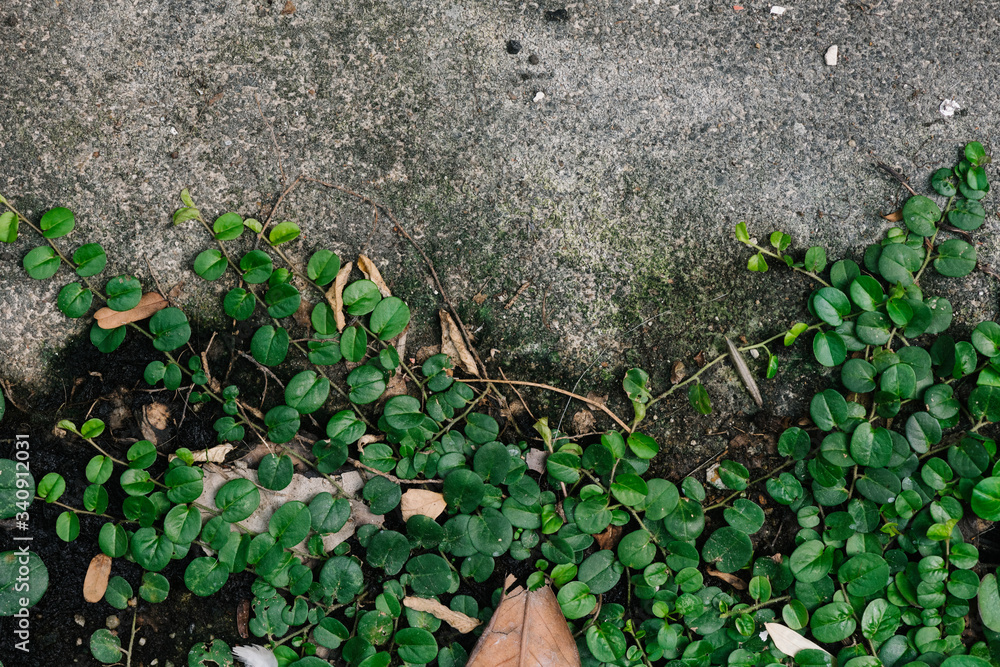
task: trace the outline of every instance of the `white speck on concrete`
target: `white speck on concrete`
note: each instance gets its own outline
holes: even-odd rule
[[[541,91],[537,91],[533,99],[533,102],[537,103],[542,101],[543,100],[545,96],[543,92]]]
[[[825,61],[826,65],[831,66],[836,66],[838,62],[838,45],[834,44],[829,47],[825,54]]]
[[[769,12],[773,15],[780,16],[784,14],[786,10],[786,8],[782,6],[772,6]]]
[[[942,115],[946,117],[952,117],[956,111],[960,110],[961,108],[960,104],[956,101],[951,99],[944,99],[939,106],[939,110]]]

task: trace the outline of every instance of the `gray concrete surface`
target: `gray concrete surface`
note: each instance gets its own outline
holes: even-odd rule
[[[473,330],[481,353],[495,349],[508,376],[570,386],[599,351],[607,365],[589,373],[580,390],[613,391],[628,365],[644,365],[663,389],[673,361],[722,348],[720,334],[761,339],[801,316],[808,284],[779,270],[762,276],[745,272],[747,250],[732,239],[731,226],[743,219],[760,239],[776,225],[791,233],[800,252],[813,243],[827,246],[831,259],[857,254],[889,226],[878,216],[902,203],[902,189],[872,166],[876,156],[903,170],[922,191],[933,168],[952,164],[966,140],[990,141],[1000,115],[998,2],[789,2],[782,16],[770,14],[771,3],[660,0],[580,2],[297,0],[294,13],[282,14],[282,0],[136,0],[112,2],[4,0],[0,16],[0,191],[33,219],[55,204],[73,208],[79,219],[69,247],[97,239],[108,248],[114,272],[131,272],[153,287],[145,256],[163,285],[184,284],[179,300],[195,319],[209,320],[217,292],[189,270],[207,238],[196,226],[170,226],[179,190],[187,186],[206,212],[265,216],[282,188],[282,167],[288,183],[300,173],[341,184],[389,205],[430,256]],[[48,359],[85,326],[65,319],[52,304],[68,273],[42,283],[26,279],[19,262],[36,241],[29,232],[14,246],[0,248],[1,376],[30,388],[45,380]],[[277,216],[298,221],[306,232],[293,250],[303,255],[323,246],[351,259],[372,235],[372,210],[346,197],[303,183],[288,196]],[[397,290],[416,307],[418,341],[435,337],[437,297],[418,255],[381,220],[367,248]],[[996,282],[979,272],[952,286],[960,319],[995,316]],[[722,371],[708,381],[722,416],[753,406],[730,372]],[[798,375],[764,387],[775,412],[797,410]],[[989,196],[989,221],[976,235],[984,262],[998,264],[996,196]],[[685,426],[666,438],[686,442],[712,423],[679,415]],[[943,98],[958,99],[963,112],[947,120],[937,110]],[[827,67],[823,54],[838,44],[839,64]],[[503,307],[525,280],[531,283],[510,308]],[[787,357],[791,368],[808,355],[805,347]],[[508,53],[508,39],[521,42],[519,53]]]

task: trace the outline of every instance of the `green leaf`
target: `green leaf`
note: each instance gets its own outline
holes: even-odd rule
[[[269,243],[274,246],[291,241],[300,235],[300,230],[297,224],[289,221],[284,221],[272,228],[269,234]]]
[[[213,281],[221,277],[229,264],[218,249],[208,249],[203,251],[195,258],[194,265],[194,269],[197,274],[204,279],[209,281]]]
[[[139,596],[144,600],[151,603],[158,603],[162,602],[167,598],[169,591],[169,581],[161,574],[149,572],[145,572],[142,578],[142,582],[139,589]]]
[[[758,252],[749,258],[747,267],[749,271],[760,272],[766,272],[768,269],[768,265],[762,253]]]
[[[76,270],[77,275],[81,277],[89,277],[98,274],[105,268],[107,261],[107,257],[105,252],[101,245],[97,243],[90,243],[80,246],[72,256],[73,262],[77,265]]]
[[[951,239],[940,244],[937,248],[939,255],[934,261],[935,269],[944,276],[959,277],[967,275],[975,268],[977,260],[977,252],[975,247],[960,239]]]
[[[809,540],[799,545],[793,552],[789,561],[790,569],[796,580],[805,583],[814,583],[824,578],[831,570],[833,566],[833,554],[835,550],[833,547],[825,547],[820,540]]]
[[[880,284],[873,278],[869,276],[859,276],[850,284],[850,297],[854,304],[863,310],[868,311],[873,311],[885,300],[885,295]]]
[[[627,567],[636,568],[644,568],[652,562],[656,554],[656,548],[652,536],[648,531],[639,529],[628,534],[619,542],[617,553],[621,563]]]
[[[379,290],[375,283],[369,280],[358,280],[347,286],[343,292],[343,302],[349,314],[359,316],[371,313],[382,298]]]
[[[864,312],[858,317],[855,328],[855,334],[861,341],[867,345],[883,345],[889,341],[891,329],[891,323],[887,316],[878,312]]]
[[[147,570],[155,572],[161,570],[170,562],[174,547],[173,543],[164,535],[157,534],[156,530],[151,527],[142,527],[132,535],[130,546],[132,556],[140,566]]]
[[[833,643],[848,638],[854,631],[857,624],[854,618],[852,606],[845,602],[834,602],[821,607],[814,612],[810,621],[810,628],[816,641],[824,643]]]
[[[708,563],[714,564],[715,568],[721,572],[730,573],[737,571],[748,563],[752,555],[753,546],[748,536],[743,532],[727,526],[717,529],[709,536],[702,549],[702,558]]]
[[[873,428],[870,423],[864,422],[855,429],[850,440],[850,457],[859,465],[878,468],[887,466],[893,451],[892,437],[887,429],[881,428]]]
[[[149,325],[150,332],[153,336],[153,346],[160,351],[172,351],[187,343],[191,335],[191,329],[185,314],[179,308],[169,307],[155,313],[150,320]]]
[[[120,639],[109,630],[103,628],[92,633],[90,640],[90,650],[94,658],[105,664],[111,664],[119,662],[122,655],[121,644]]]
[[[229,578],[229,569],[213,557],[200,557],[191,561],[185,570],[184,579],[186,586],[191,592],[200,597],[206,597],[220,590]]]
[[[258,466],[258,482],[265,488],[276,491],[284,489],[291,483],[294,473],[294,467],[291,457],[286,454],[276,455],[272,453],[263,457]]]
[[[227,522],[234,523],[248,518],[257,508],[260,502],[260,493],[256,485],[248,479],[238,478],[229,481],[222,485],[216,493],[214,501],[221,514],[222,519]]]
[[[571,620],[581,618],[589,614],[594,608],[597,602],[596,597],[590,594],[589,586],[576,580],[567,584],[560,589],[557,595],[557,599],[566,618]]]
[[[513,536],[513,529],[509,520],[500,512],[492,508],[484,508],[481,515],[471,516],[469,523],[469,533],[473,544],[479,552],[487,556],[498,557],[506,552],[510,547]]]
[[[640,476],[630,473],[618,474],[610,487],[610,491],[615,498],[624,505],[631,507],[635,506],[642,502],[646,497],[648,490],[646,482]]]
[[[265,293],[264,301],[268,308],[268,314],[273,318],[278,319],[289,316],[295,313],[301,303],[301,297],[299,291],[292,285],[288,283],[280,283],[271,288]]]
[[[995,632],[1000,632],[1000,591],[998,587],[997,576],[993,573],[987,573],[981,580],[978,591],[978,605],[982,621],[984,625]]]
[[[817,316],[826,323],[835,327],[840,325],[851,310],[848,298],[841,290],[831,287],[824,287],[815,292],[812,299],[812,306]]]
[[[973,389],[968,399],[969,411],[976,419],[984,419],[985,421],[994,422],[1000,421],[1000,387],[995,386],[983,385]]]
[[[202,526],[200,510],[195,507],[183,504],[173,506],[164,519],[164,533],[174,544],[187,544],[191,542],[200,534]]]
[[[843,363],[846,358],[847,350],[846,345],[843,339],[840,335],[834,332],[817,332],[813,340],[813,350],[816,360],[821,364],[828,367],[833,367]]]
[[[903,243],[895,243],[887,246],[883,249],[878,261],[878,270],[885,280],[891,284],[901,283],[905,286],[913,284],[912,272],[919,269],[923,260],[921,252]]]
[[[839,581],[845,584],[849,594],[861,597],[867,597],[885,589],[889,582],[890,570],[889,566],[880,555],[869,553],[862,553],[854,556],[846,561],[839,569],[837,575]]]
[[[9,243],[13,243],[17,240],[19,223],[19,218],[12,212],[8,211],[0,214],[0,242]]]
[[[474,412],[465,417],[467,422],[464,429],[465,436],[471,441],[476,444],[484,444],[496,440],[499,434],[499,426],[495,420],[488,415]]]
[[[186,206],[175,211],[173,215],[173,224],[176,225],[180,224],[189,220],[200,218],[200,211],[196,208],[192,206]]]
[[[174,503],[187,503],[192,502],[200,496],[203,489],[203,472],[201,468],[186,466],[178,466],[169,470],[164,478],[164,482],[169,489],[166,496]]]
[[[270,257],[266,253],[261,250],[252,250],[244,255],[240,262],[240,268],[243,273],[243,280],[251,284],[258,284],[267,282],[273,272],[273,263]]]
[[[284,360],[288,352],[289,338],[287,331],[283,328],[266,325],[259,328],[255,333],[251,341],[251,352],[255,360],[265,366],[276,366]]]
[[[918,195],[909,198],[903,207],[902,212],[903,218],[909,230],[915,234],[925,237],[932,236],[936,230],[936,224],[942,215],[940,209],[934,201],[926,197]]]
[[[772,246],[780,252],[784,251],[788,247],[791,242],[791,236],[780,231],[774,231],[770,236],[770,242]]]
[[[90,333],[90,339],[92,344],[100,351],[106,354],[112,352],[119,347],[124,340],[126,332],[124,324],[113,329],[102,329],[96,322],[91,326]]]
[[[362,361],[367,351],[367,333],[357,325],[345,328],[341,336],[340,345],[341,353],[346,360],[353,363],[358,363]]]
[[[213,231],[216,239],[222,241],[237,239],[242,233],[244,228],[243,219],[240,215],[234,212],[227,212],[216,219],[213,224]]]
[[[108,281],[105,287],[107,298],[107,306],[113,310],[118,311],[126,311],[138,305],[142,295],[141,286],[138,280],[134,277],[122,275],[115,277]]]
[[[347,375],[347,382],[350,387],[349,400],[353,403],[360,405],[372,403],[380,398],[387,385],[384,372],[366,364],[356,368]]]
[[[46,212],[41,218],[39,225],[45,238],[52,239],[64,236],[70,233],[73,229],[75,225],[75,216],[69,209],[62,207],[57,207]]]
[[[659,446],[653,438],[647,435],[638,432],[634,432],[629,434],[627,441],[628,447],[637,458],[647,460],[654,458],[659,451]]]
[[[807,251],[804,260],[803,267],[806,271],[810,271],[814,273],[819,273],[823,271],[826,266],[827,262],[826,252],[824,248],[819,246],[812,246]]]
[[[268,523],[268,532],[275,540],[276,545],[287,548],[291,548],[303,541],[309,533],[311,526],[311,514],[307,505],[300,501],[290,501],[282,504],[271,516]]]
[[[363,497],[369,504],[372,514],[383,515],[395,509],[399,504],[401,496],[401,490],[400,485],[384,477],[376,476],[369,480],[365,485],[363,491]]]
[[[731,460],[723,460],[717,469],[717,473],[725,486],[730,489],[736,491],[742,491],[748,486],[749,480],[749,473],[746,467],[739,463]]]
[[[226,295],[223,303],[226,314],[237,320],[244,320],[249,318],[252,314],[254,310],[256,302],[253,294],[242,288],[238,287],[230,290]]]
[[[699,414],[706,415],[711,414],[711,403],[707,392],[704,387],[700,382],[696,382],[690,388],[688,392],[689,401],[692,406]]]
[[[81,283],[75,282],[66,285],[61,289],[57,298],[57,305],[61,312],[68,317],[73,318],[77,318],[82,316],[88,312],[92,304],[93,298],[93,293],[88,289],[83,287]]]
[[[80,532],[80,526],[79,519],[75,512],[65,511],[58,516],[56,523],[56,532],[59,538],[66,542],[70,542],[76,539]]]
[[[624,656],[627,648],[627,643],[622,631],[611,622],[591,625],[587,630],[586,637],[587,647],[596,659],[608,663],[616,662]]]
[[[831,267],[830,274],[830,281],[833,287],[845,293],[848,292],[853,281],[861,276],[860,267],[853,260],[847,259],[835,262]]]
[[[809,327],[805,323],[797,322],[786,333],[784,337],[783,343],[785,346],[789,346]]]
[[[417,665],[430,663],[436,658],[438,651],[437,643],[433,635],[425,629],[411,627],[398,630],[394,636],[399,658],[407,663]]]
[[[39,246],[28,252],[23,259],[23,266],[29,277],[40,280],[50,278],[58,271],[60,260],[54,249],[48,246]]]
[[[745,244],[751,244],[746,224],[745,222],[739,222],[735,227],[735,236],[737,240]]]
[[[863,359],[849,359],[843,366],[841,372],[841,380],[847,390],[852,392],[861,393],[867,393],[875,389],[876,385],[874,379],[876,375],[876,370],[874,366]]]
[[[931,187],[940,195],[946,197],[952,197],[957,193],[957,189],[952,179],[952,170],[947,168],[941,168],[934,172],[931,179]]]
[[[295,375],[288,383],[284,393],[285,403],[295,409],[301,414],[309,414],[316,411],[325,403],[330,391],[330,382],[327,378],[319,376],[314,371],[306,370]]]
[[[320,249],[313,254],[308,263],[307,268],[307,277],[321,286],[325,286],[334,280],[341,267],[341,262],[339,257],[331,251],[324,249]]]
[[[426,553],[410,559],[406,564],[406,570],[410,576],[410,586],[416,595],[424,597],[446,593],[450,585],[450,574],[451,570],[447,562],[441,556],[431,553]]]
[[[396,297],[390,296],[378,302],[371,314],[370,321],[370,329],[383,341],[390,340],[404,331],[410,322],[410,310],[404,302]]]
[[[972,491],[971,498],[971,506],[976,515],[989,521],[995,521],[1000,520],[1000,477],[987,477],[976,484]]]
[[[954,203],[953,207],[948,213],[948,220],[954,226],[965,231],[973,231],[979,228],[985,221],[985,209],[978,201],[971,199],[960,199]]]
[[[994,322],[990,321],[985,321],[978,324],[975,328],[971,336],[971,341],[974,347],[983,355],[991,358],[1000,354],[1000,326]]]
[[[764,511],[755,503],[744,498],[734,500],[733,507],[725,509],[723,513],[725,520],[735,529],[745,534],[749,535],[757,532],[763,525],[765,518]]]

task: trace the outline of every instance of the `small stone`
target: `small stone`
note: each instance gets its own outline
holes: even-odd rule
[[[838,62],[838,45],[831,45],[828,49],[825,54],[825,61],[826,65],[831,66],[836,66]]]
[[[522,46],[520,42],[516,40],[508,40],[506,43],[506,50],[508,54],[512,55],[516,55],[522,50]]]
[[[79,626],[84,627],[86,622],[84,616],[80,614],[75,614],[74,616],[74,620]]]
[[[78,637],[76,641],[76,645],[79,646],[81,646],[83,642],[82,638]]]
[[[118,628],[120,624],[119,618],[115,615],[107,616],[106,622],[106,626],[109,630],[113,630]]]
[[[537,103],[541,102],[544,98],[545,96],[543,92],[541,91],[537,91],[533,99],[533,102]]]
[[[857,142],[854,140],[852,139],[848,141],[848,145],[851,147],[855,147],[857,146]]]
[[[228,139],[224,140],[224,145],[226,146],[230,146],[232,145],[232,141]]]
[[[751,349],[750,352],[751,356],[755,359],[759,358],[760,354],[758,350],[755,349]]]
[[[538,65],[540,61],[539,57],[535,54],[533,54],[528,57],[529,64],[534,65]]]
[[[786,8],[782,6],[772,6],[770,10],[770,14],[780,16],[784,14],[786,10]]]
[[[954,116],[955,112],[961,109],[960,105],[957,101],[950,99],[944,99],[939,106],[939,111],[943,116],[948,117]]]
[[[179,157],[179,152],[177,151],[173,151],[172,153],[171,151],[170,157],[173,159],[178,159]]]
[[[139,639],[139,644],[140,646],[144,646],[146,643],[146,637],[145,639],[144,637]]]

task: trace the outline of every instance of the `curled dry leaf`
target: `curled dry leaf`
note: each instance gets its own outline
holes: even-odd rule
[[[793,658],[800,650],[807,649],[816,649],[828,654],[832,655],[819,645],[803,637],[793,630],[783,625],[776,623],[765,623],[765,628],[778,650]]]
[[[600,549],[605,550],[612,550],[616,549],[617,545],[621,538],[623,530],[622,526],[611,524],[605,530],[600,533],[593,536]]]
[[[403,600],[403,605],[416,611],[426,612],[447,623],[463,634],[473,631],[481,622],[462,613],[452,610],[436,600],[407,596]]]
[[[396,373],[389,381],[385,390],[379,400],[383,403],[392,397],[402,395],[407,393],[407,387],[406,382],[407,376],[402,373]]]
[[[391,291],[384,281],[376,265],[366,255],[359,255],[358,260],[358,267],[366,277],[374,283],[378,288],[383,298],[391,296]]]
[[[101,601],[106,591],[112,564],[112,559],[104,553],[98,553],[91,561],[86,574],[83,589],[84,597],[87,602],[94,603]]]
[[[593,432],[595,427],[596,421],[593,413],[589,410],[583,409],[574,414],[572,421],[573,428],[576,435],[581,435]]]
[[[686,376],[686,368],[682,361],[678,361],[673,365],[671,373],[670,380],[671,384],[676,384],[682,381]]]
[[[286,1],[280,13],[283,15],[289,15],[295,13],[296,7],[292,1],[293,0],[286,0]]]
[[[526,458],[527,466],[530,470],[541,473],[546,473],[546,460],[549,452],[534,448],[532,448],[527,451]]]
[[[513,575],[508,575],[505,584],[505,591],[497,608],[466,663],[467,667],[494,667],[501,665],[512,667],[579,667],[581,663],[577,647],[557,599],[550,586],[546,585],[534,591],[528,591],[520,586],[513,586],[515,582]]]
[[[883,216],[882,217],[886,220],[892,222],[899,222],[903,220],[903,214],[902,209],[899,209]]]
[[[733,574],[720,572],[708,567],[707,573],[712,576],[716,577],[725,581],[738,590],[746,590],[748,586],[743,580]]]
[[[739,375],[758,407],[763,407],[763,400],[759,389],[741,353],[732,341],[728,338],[725,339],[730,357]]]
[[[408,521],[410,517],[419,514],[435,519],[442,514],[447,505],[441,493],[420,489],[411,489],[402,494],[400,503],[403,520]]]
[[[145,319],[168,306],[168,302],[158,293],[151,292],[142,295],[138,305],[131,309],[124,311],[115,311],[108,307],[104,307],[95,312],[94,316],[99,327],[103,329],[113,329],[123,325]]]
[[[338,273],[331,288],[327,290],[325,295],[329,305],[333,311],[338,332],[342,332],[346,325],[346,319],[343,313],[343,292],[349,278],[354,265],[349,261]]]
[[[444,310],[440,310],[439,315],[441,323],[442,335],[441,352],[448,355],[454,364],[469,374],[478,377],[480,374],[474,358],[466,346],[458,326],[449,313]]]
[[[480,305],[485,302],[488,297],[482,293],[478,293],[473,297],[473,301],[478,305]]]

